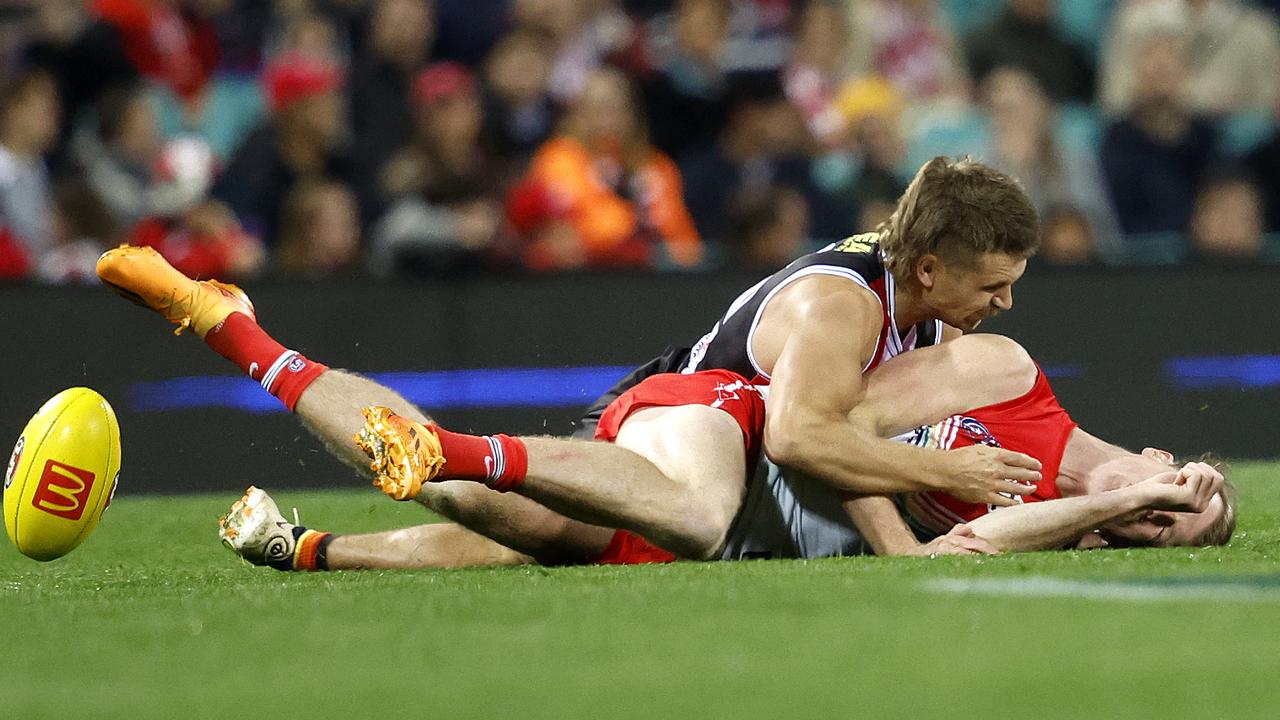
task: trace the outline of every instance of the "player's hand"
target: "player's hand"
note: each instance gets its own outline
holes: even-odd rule
[[[1031,456],[998,448],[977,445],[945,453],[947,473],[941,490],[963,501],[998,506],[1010,506],[1017,503],[1014,497],[1031,493],[1036,489],[1035,484],[1041,481],[1041,463]]]
[[[1148,508],[1153,509],[1180,512],[1203,512],[1208,506],[1214,495],[1220,491],[1225,480],[1219,471],[1207,464],[1199,462],[1192,462],[1175,472],[1161,473],[1142,482],[1153,495]]]
[[[905,555],[935,557],[942,555],[965,555],[998,554],[999,550],[987,541],[975,535],[970,527],[965,524],[957,524],[948,533],[937,538],[930,542],[903,553]]]

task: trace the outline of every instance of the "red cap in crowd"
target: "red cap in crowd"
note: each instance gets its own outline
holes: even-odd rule
[[[460,96],[473,91],[474,82],[471,72],[462,64],[455,62],[438,62],[428,67],[417,75],[413,83],[411,95],[413,102],[418,105],[432,105],[442,100]]]
[[[288,108],[297,102],[332,91],[342,86],[344,79],[342,70],[334,64],[319,59],[298,55],[288,55],[279,58],[272,62],[263,75],[263,88],[271,111],[278,112]]]

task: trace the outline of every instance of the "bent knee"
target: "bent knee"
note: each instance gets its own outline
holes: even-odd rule
[[[957,353],[957,359],[967,386],[987,399],[987,405],[1020,397],[1030,391],[1036,382],[1039,370],[1031,355],[1016,341],[1005,336],[993,334],[975,334],[958,338],[950,343],[952,352]]]
[[[725,513],[716,508],[706,508],[689,512],[681,525],[678,542],[679,548],[672,550],[681,557],[698,560],[709,560],[718,557],[727,539],[733,516]]]
[[[655,466],[672,484],[666,512],[651,540],[680,556],[693,559],[711,559],[719,553],[746,491],[746,455],[742,430],[735,419],[725,411],[702,405],[684,405],[639,410],[626,420],[616,440],[618,445],[634,452]]]
[[[739,477],[736,482],[726,483],[713,492],[701,494],[686,506],[687,510],[683,514],[683,534],[688,550],[680,555],[692,559],[706,560],[718,557],[726,541],[733,523],[744,501],[746,493],[746,478]]]

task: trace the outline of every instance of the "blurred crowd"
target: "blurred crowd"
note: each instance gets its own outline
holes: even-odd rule
[[[1042,215],[1045,262],[1058,264],[1280,261],[1280,35],[1276,0],[383,0],[0,0],[0,276],[57,283],[89,281],[97,254],[120,242],[154,246],[184,272],[202,277],[416,275],[610,268],[699,271],[727,267],[772,268],[825,242],[872,228],[885,219],[916,168],[933,155],[970,154],[1020,178]]]

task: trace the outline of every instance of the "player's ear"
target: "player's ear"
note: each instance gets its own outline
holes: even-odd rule
[[[925,289],[930,289],[933,287],[940,263],[939,258],[932,254],[926,254],[917,261],[915,268],[917,279]]]
[[[1142,456],[1146,457],[1162,464],[1170,465],[1174,463],[1174,457],[1169,451],[1148,447],[1142,450]]]

